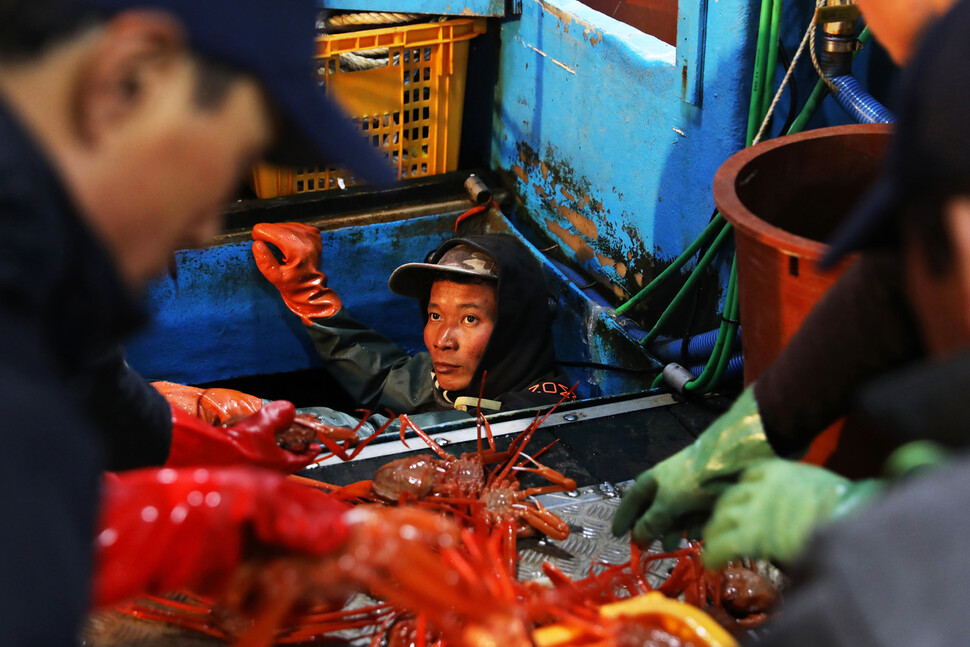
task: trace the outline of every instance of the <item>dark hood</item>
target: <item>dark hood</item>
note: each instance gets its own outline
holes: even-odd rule
[[[448,400],[464,396],[500,400],[502,395],[523,390],[554,370],[554,354],[551,333],[552,316],[544,273],[540,264],[527,247],[511,234],[485,234],[452,239],[444,243],[432,254],[427,262],[434,263],[451,247],[464,243],[489,254],[500,268],[497,290],[498,314],[496,324],[479,366],[469,387],[460,392],[448,391]],[[426,324],[429,294],[420,299],[422,316]],[[484,391],[481,390],[483,372],[487,373]]]

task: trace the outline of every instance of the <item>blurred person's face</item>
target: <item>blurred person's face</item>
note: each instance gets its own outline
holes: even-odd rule
[[[929,268],[924,247],[913,235],[905,236],[904,250],[906,294],[916,315],[927,351],[935,358],[970,347],[970,197],[952,199],[944,207],[944,223],[948,240],[952,248],[952,256],[949,264],[942,275],[936,275]]]
[[[945,12],[957,0],[855,0],[865,20],[875,37],[884,47],[897,64],[906,64],[918,42],[920,36],[930,23]]]
[[[81,210],[114,257],[127,283],[135,289],[164,270],[174,250],[205,245],[219,232],[224,204],[232,198],[249,169],[272,142],[273,126],[270,109],[256,81],[243,75],[234,77],[223,96],[209,106],[198,102],[198,66],[184,47],[178,27],[160,18],[133,16],[110,22],[90,55],[84,74],[85,86],[78,91],[77,122],[81,144],[72,149],[64,170]]]
[[[460,390],[469,386],[484,353],[497,319],[498,310],[495,286],[489,283],[477,283],[467,284],[440,280],[433,283],[428,308],[428,316],[424,331],[424,341],[430,353],[438,383],[445,390]]]

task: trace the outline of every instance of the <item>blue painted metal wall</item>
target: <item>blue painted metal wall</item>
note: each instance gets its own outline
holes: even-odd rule
[[[637,291],[685,248],[707,223],[713,209],[710,184],[719,165],[743,145],[758,8],[748,0],[681,0],[678,44],[674,47],[571,0],[523,0],[521,14],[491,21],[490,27],[498,41],[498,72],[491,124],[491,166],[507,174],[515,193],[515,220],[530,240],[554,240],[572,264],[611,283],[619,300]],[[201,384],[240,376],[288,372],[320,365],[301,327],[253,265],[248,242],[178,253],[178,279],[162,279],[149,290],[156,325],[129,346],[130,362],[149,378]],[[385,279],[400,261],[419,258],[449,235],[454,213],[435,217],[324,232],[324,268],[348,307],[364,322],[390,335],[409,350],[421,350],[420,318],[414,303],[390,294]],[[644,367],[643,357],[608,309],[589,301],[555,266],[545,263],[563,307],[555,326],[559,359]],[[645,388],[642,377],[584,369],[575,373],[585,397]],[[498,0],[398,0],[393,10],[445,13],[449,10],[498,11]],[[785,42],[793,52],[808,17],[803,8],[786,9]],[[810,65],[802,68],[803,100],[814,82]],[[346,1],[347,8],[381,9],[378,2]],[[834,117],[823,114],[814,125],[828,125]],[[488,225],[504,231],[511,226],[504,220]],[[344,0],[328,0],[328,7],[344,8]]]
[[[501,26],[501,60],[497,107],[501,126],[494,138],[493,163],[513,175],[525,217],[587,270],[614,282],[618,295],[632,294],[686,247],[707,223],[712,211],[711,183],[717,167],[744,143],[754,31],[750,1],[721,0],[693,13],[696,20],[707,20],[697,102],[682,99],[691,74],[689,49],[697,46],[696,33],[703,28],[696,24],[678,49],[571,0],[525,0],[521,17],[504,21]]]
[[[149,290],[149,301],[155,324],[127,346],[129,363],[148,379],[200,384],[244,376],[291,372],[321,365],[299,319],[287,310],[274,287],[263,278],[254,264],[249,241],[178,253],[176,278],[159,279]],[[423,259],[429,251],[452,236],[456,214],[449,214],[322,231],[323,251],[322,269],[350,312],[362,322],[388,336],[410,352],[424,351],[421,319],[417,302],[389,292],[386,279],[400,263]],[[580,362],[643,368],[645,357],[606,310],[592,302],[536,249],[523,240],[543,262],[551,292],[559,306],[554,328],[557,359],[573,363]],[[572,380],[580,382],[581,397],[594,397],[647,389],[652,376],[579,367],[566,369]],[[494,212],[463,229],[463,233],[498,232],[517,234],[507,219]]]
[[[299,319],[285,308],[275,288],[259,273],[252,258],[250,241],[178,253],[176,278],[162,278],[149,288],[149,306],[154,315],[152,327],[128,346],[129,362],[146,377],[195,384],[242,376],[288,372],[321,365]],[[403,223],[369,225],[366,229],[348,228],[323,232],[323,269],[328,273],[329,283],[360,320],[386,333],[410,351],[421,347],[420,315],[415,301],[394,295],[387,290],[387,276],[405,259],[422,258],[441,238],[440,228],[432,238],[421,221],[414,221],[408,228],[412,235],[402,234]]]

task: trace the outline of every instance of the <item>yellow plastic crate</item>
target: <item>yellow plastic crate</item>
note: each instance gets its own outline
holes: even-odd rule
[[[469,40],[485,30],[485,19],[460,18],[445,21],[320,36],[317,42],[318,72],[328,95],[336,100],[375,147],[384,152],[401,179],[431,175],[456,170],[459,151]],[[345,187],[357,183],[350,172],[335,168],[283,168],[262,164],[254,168],[253,187],[259,199]],[[361,61],[368,62],[371,67],[359,69]]]

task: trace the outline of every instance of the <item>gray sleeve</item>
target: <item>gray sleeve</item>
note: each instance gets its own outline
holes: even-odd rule
[[[970,559],[967,555],[967,537],[970,532],[970,518],[964,513],[970,505],[970,461],[965,457],[950,464],[898,481],[886,495],[857,514],[826,527],[815,538],[793,579],[794,583],[775,620],[770,623],[758,647],[858,647],[904,645],[939,647],[970,644],[970,616],[967,612],[966,592],[970,574]]]
[[[361,407],[382,413],[388,410],[396,414],[413,412],[433,402],[430,356],[425,352],[411,356],[388,338],[355,320],[345,309],[341,309],[335,316],[314,323],[306,328],[319,354],[324,360],[326,369]]]

